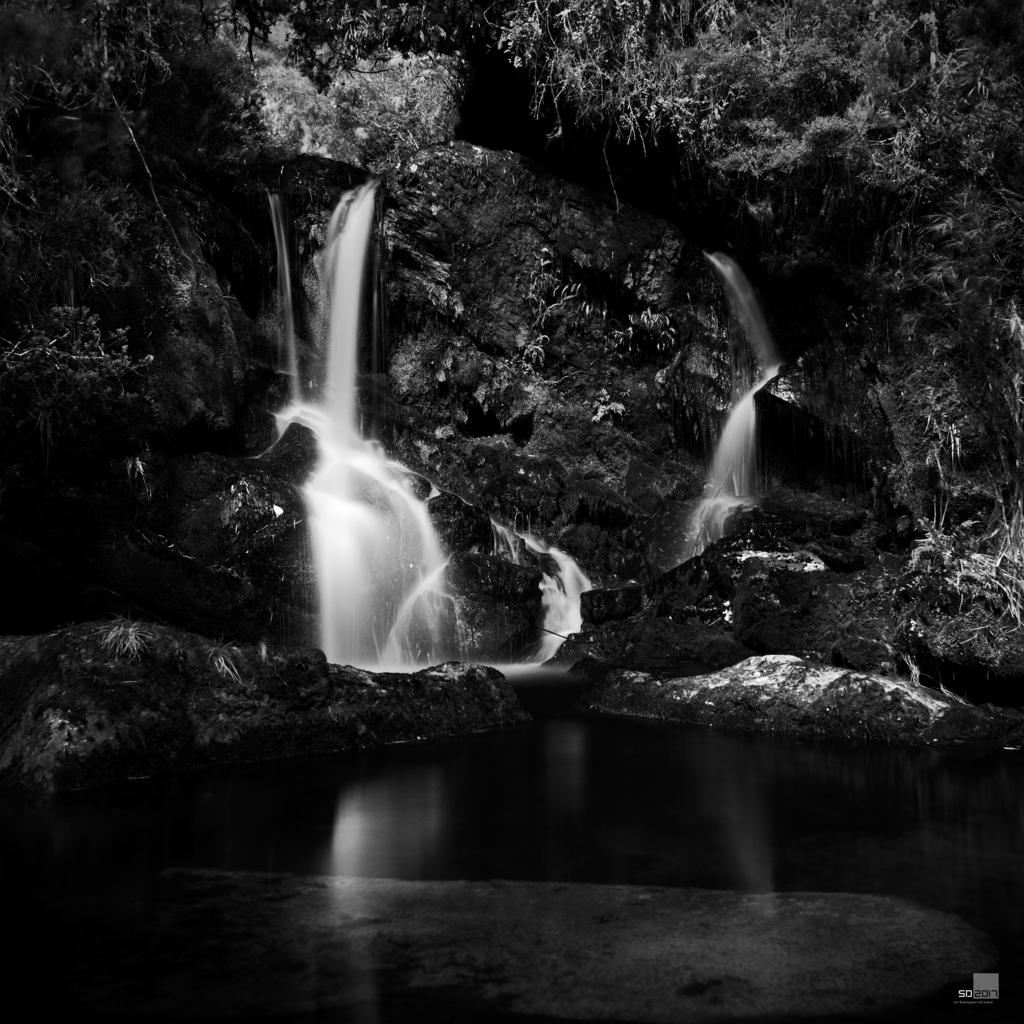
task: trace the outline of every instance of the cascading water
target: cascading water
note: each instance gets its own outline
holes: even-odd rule
[[[361,437],[357,415],[357,385],[360,303],[368,245],[374,218],[376,181],[345,194],[332,215],[326,243],[324,277],[329,313],[328,353],[323,397],[317,404],[295,397],[291,406],[277,416],[280,433],[293,421],[309,427],[317,438],[319,457],[317,469],[304,488],[320,602],[321,643],[329,661],[367,667],[435,662],[449,653],[438,648],[437,618],[445,601],[442,580],[444,557],[424,506],[412,493],[405,467],[386,458],[379,444]],[[285,342],[294,346],[294,330],[286,327]],[[288,367],[296,367],[295,354],[289,354]]]
[[[555,655],[568,635],[579,631],[582,627],[581,594],[593,588],[591,582],[571,556],[530,534],[521,534],[492,520],[495,553],[517,564],[523,564],[527,559],[542,569],[542,623],[540,640],[528,659],[532,663],[541,664]]]
[[[720,537],[726,513],[738,504],[743,504],[756,490],[756,394],[778,374],[781,362],[751,285],[734,260],[721,252],[704,256],[721,279],[732,314],[743,330],[749,347],[758,360],[761,370],[756,382],[750,387],[742,360],[733,359],[733,406],[716,448],[709,480],[709,495],[696,511],[691,527],[693,542],[691,556],[699,554],[710,542]]]
[[[295,335],[295,322],[291,289],[291,281],[287,223],[283,201],[279,195],[269,195],[272,223],[278,260],[277,276],[278,290],[282,306],[283,331],[280,352],[281,357],[280,366],[291,377],[291,402],[296,403],[300,400],[298,359]]]
[[[292,404],[277,416],[279,435],[293,422],[308,426],[318,439],[318,467],[304,488],[320,602],[321,644],[329,661],[374,668],[429,663],[461,656],[459,611],[444,587],[446,561],[423,502],[413,494],[407,468],[386,458],[380,445],[363,437],[359,429],[357,399],[360,305],[375,207],[376,182],[346,193],[332,215],[326,243],[324,277],[329,322],[327,366],[322,400],[316,403],[302,398],[292,313],[284,215],[279,200],[271,198],[282,297],[284,365],[292,378]],[[591,584],[570,556],[529,535],[512,544],[495,524],[495,552],[521,565],[520,550],[543,569],[541,639],[528,660],[539,664],[554,655],[566,635],[581,628],[580,595]]]

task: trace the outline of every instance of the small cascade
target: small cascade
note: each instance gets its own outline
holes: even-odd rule
[[[709,479],[709,496],[701,503],[692,520],[690,531],[693,541],[690,557],[697,555],[710,543],[721,536],[725,518],[729,511],[738,505],[747,504],[756,492],[756,412],[755,397],[757,392],[777,376],[781,363],[751,284],[734,260],[722,253],[704,255],[722,281],[732,315],[743,331],[749,348],[762,369],[753,386],[749,386],[749,375],[740,352],[733,352],[733,406],[716,448]]]
[[[304,487],[319,594],[322,646],[329,661],[367,667],[432,663],[450,655],[440,644],[439,618],[451,603],[443,591],[444,558],[425,507],[413,493],[405,467],[386,458],[380,445],[363,437],[358,424],[357,384],[360,307],[369,243],[374,217],[376,181],[345,194],[332,216],[326,243],[324,279],[329,315],[328,353],[323,398],[318,402],[304,401],[295,388],[293,404],[277,416],[279,434],[293,421],[309,427],[318,439],[318,468]],[[292,347],[287,363],[297,383],[294,330],[285,330],[285,341]],[[279,234],[279,266],[287,274],[286,249]],[[281,294],[290,294],[290,282],[284,281]]]
[[[592,588],[591,582],[571,556],[531,534],[521,534],[492,520],[494,553],[518,565],[533,564],[542,570],[542,622],[539,627],[543,635],[527,661],[541,665],[555,655],[568,635],[579,631],[582,626],[580,599],[582,594]]]

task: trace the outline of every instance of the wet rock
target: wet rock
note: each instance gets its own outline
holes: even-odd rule
[[[593,625],[600,625],[607,621],[628,618],[641,609],[643,601],[643,590],[638,584],[610,589],[596,589],[581,594],[581,611],[583,622]]]
[[[725,544],[719,543],[703,553],[660,575],[644,586],[644,599],[650,614],[680,621],[695,618],[704,623],[719,623],[725,621],[728,608],[735,593],[735,578],[738,571]]]
[[[165,539],[136,531],[128,536],[113,534],[94,543],[83,555],[93,579],[159,621],[170,622],[216,637],[248,632],[247,624],[259,616],[257,596],[251,581],[229,567],[208,565],[168,543]]]
[[[704,667],[723,667],[748,659],[753,652],[737,642],[727,630],[705,626],[697,621],[675,622],[667,618],[649,618],[637,616],[630,619],[606,622],[600,626],[585,628],[567,639],[550,663],[570,667],[578,674],[594,677],[612,668],[628,667],[640,671],[661,675],[698,670]]]
[[[282,436],[278,439],[254,461],[270,470],[281,481],[299,485],[304,484],[314,472],[319,456],[317,440],[311,429],[301,424],[292,422],[288,425]]]
[[[951,990],[949,980],[995,966],[995,949],[984,935],[954,915],[888,896],[840,893],[743,893],[686,888],[521,881],[419,881],[241,872],[179,870],[167,873],[152,897],[154,908],[140,924],[125,923],[84,940],[85,929],[75,929],[71,976],[64,981],[76,1003],[103,1017],[298,1017],[315,1004],[319,1013],[360,1019],[452,1021],[602,1019],[693,1024],[710,1020],[853,1019],[891,1009],[906,1018],[917,1008],[909,1001]]]
[[[468,659],[484,658],[490,661],[519,661],[536,640],[541,607],[541,570],[532,566],[519,566],[493,555],[457,552],[451,559],[445,573],[446,588],[455,600],[458,610],[461,657]]]
[[[179,771],[202,766],[344,749],[462,731],[527,719],[509,686],[498,672],[478,666],[446,664],[407,674],[375,675],[348,667],[330,666],[317,650],[214,644],[200,636],[149,623],[117,620],[76,625],[52,634],[9,641],[0,647],[0,692],[5,710],[0,729],[0,786],[50,792],[99,785],[118,779]]]
[[[451,493],[442,493],[427,501],[427,511],[439,539],[445,551],[449,554],[456,551],[491,554],[493,546],[493,531],[489,516],[478,507]]]
[[[656,678],[645,673],[622,670],[609,673],[582,696],[584,703],[595,710],[618,714],[633,714],[725,728],[779,731],[798,734],[919,744],[941,744],[969,741],[996,747],[1020,747],[1024,742],[1024,713],[988,705],[975,708],[941,692],[905,680],[818,665],[787,654],[752,658],[713,674],[673,679]]]
[[[857,573],[836,574],[810,553],[747,552],[737,582],[733,607],[733,627],[737,640],[760,652],[783,654],[795,654],[865,671],[893,671],[896,660],[892,641],[895,623],[886,591],[887,570],[879,563]]]
[[[422,150],[397,171],[389,201],[386,235],[394,281],[391,323],[395,338],[389,366],[390,393],[394,403],[393,450],[449,489],[477,499],[483,508],[519,529],[545,533],[581,525],[570,538],[586,571],[618,572],[629,557],[597,542],[622,503],[630,461],[645,462],[648,499],[670,487],[661,463],[675,458],[670,419],[660,411],[655,384],[664,339],[650,338],[628,358],[615,348],[629,333],[614,328],[645,312],[668,331],[669,317],[687,301],[689,276],[708,276],[702,259],[669,224],[558,179],[522,156],[457,143]],[[589,507],[578,517],[560,507],[569,476],[609,486],[615,497],[586,485],[582,499]],[[531,460],[492,474],[503,453]]]
[[[844,549],[849,547],[834,539],[839,536],[845,537],[859,529],[867,520],[867,511],[853,503],[828,498],[822,495],[785,488],[776,488],[752,504],[738,506],[727,515],[722,536],[747,540],[750,545],[770,549],[785,542],[799,544],[816,541]]]
[[[98,551],[91,561],[109,585],[127,594],[171,624],[240,642],[268,641],[314,645],[318,642],[316,619],[316,584],[306,525],[306,506],[296,477],[304,477],[310,434],[302,427],[281,439],[286,448],[276,457],[246,460],[204,453],[172,459],[162,478],[154,483],[153,498],[139,519],[144,529],[131,534],[132,543],[118,545],[118,557],[105,566]],[[181,586],[165,583],[167,576],[203,579],[203,601],[186,600]]]
[[[539,524],[553,523],[559,515],[561,499],[565,489],[566,470],[556,458],[526,456],[500,446],[476,445],[472,450],[467,465],[472,477],[471,492],[485,510],[525,532],[539,528]]]

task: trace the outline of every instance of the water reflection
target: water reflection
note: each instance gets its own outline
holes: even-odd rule
[[[444,836],[448,832],[445,778],[437,765],[419,769],[409,766],[385,779],[362,780],[342,791],[336,810],[332,841],[321,873],[370,877],[436,877],[444,861]]]
[[[767,737],[729,735],[647,723],[566,716],[502,731],[334,757],[312,757],[68,794],[48,801],[0,797],[0,863],[7,891],[32,892],[41,904],[63,912],[144,915],[162,869],[175,866],[418,879],[513,879],[708,887],[762,893],[791,890],[881,893],[906,897],[959,915],[1001,941],[1006,957],[1021,956],[1024,913],[1024,779],[1019,760],[1006,757],[969,761],[930,751],[828,746]]]

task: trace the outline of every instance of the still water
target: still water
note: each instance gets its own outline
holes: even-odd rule
[[[773,737],[730,734],[645,721],[592,716],[579,709],[561,687],[521,690],[537,720],[529,725],[342,755],[308,757],[129,783],[42,800],[0,797],[0,853],[9,920],[31,916],[18,927],[59,954],[60,939],[38,923],[144,919],[160,872],[170,866],[412,879],[507,879],[705,887],[746,891],[833,891],[895,895],[959,915],[991,936],[999,948],[1006,1020],[1019,1008],[1024,967],[1024,764],[1019,754],[981,757],[874,746],[838,746]],[[981,1019],[969,1007],[940,1013],[942,1020]],[[951,978],[949,993],[936,996],[936,1010],[952,1002],[957,982]]]

